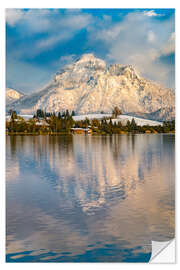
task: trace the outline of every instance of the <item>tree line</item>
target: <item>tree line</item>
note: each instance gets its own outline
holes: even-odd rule
[[[73,118],[74,112],[69,112],[67,109],[65,112],[53,113],[47,113],[42,110],[37,110],[37,111],[33,118],[26,121],[14,111],[11,112],[10,121],[6,121],[6,131],[9,133],[18,133],[41,134],[45,134],[58,133],[71,134],[71,128],[86,128],[90,127],[95,134],[113,134],[134,133],[132,134],[141,133],[164,133],[175,132],[175,120],[171,121],[167,121],[162,124],[164,125],[151,126],[147,125],[141,126],[137,125],[133,117],[131,121],[128,120],[124,126],[119,120],[117,123],[112,121],[112,117],[104,117],[102,120],[94,119],[91,120],[87,118],[84,120],[75,121]],[[114,114],[114,117],[117,117],[117,115]]]
[[[56,116],[55,112],[52,113],[43,111],[42,109],[38,109],[36,112],[36,114],[34,114],[33,118],[45,118],[53,116]],[[59,119],[63,118],[64,117],[69,117],[71,114],[71,116],[75,116],[75,112],[73,109],[71,113],[67,110],[65,111],[61,112],[63,113],[59,112],[58,111],[58,115],[57,115]]]

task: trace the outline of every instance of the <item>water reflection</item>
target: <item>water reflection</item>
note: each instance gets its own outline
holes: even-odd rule
[[[80,136],[14,136],[7,137],[7,221],[7,261],[14,261],[149,261],[151,248],[151,240],[160,241],[166,241],[174,237],[174,135],[148,135],[96,136]]]

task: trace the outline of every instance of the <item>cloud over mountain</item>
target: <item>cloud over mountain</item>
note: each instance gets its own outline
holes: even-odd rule
[[[53,75],[57,68],[62,67],[65,62],[60,60],[62,56],[67,58],[72,55],[80,56],[84,53],[92,52],[99,57],[104,59],[109,64],[118,63],[135,65],[140,72],[145,76],[159,82],[165,87],[175,88],[174,76],[175,40],[175,22],[173,9],[156,9],[152,10],[142,9],[81,9],[6,9],[6,15],[7,29],[6,33],[7,47],[7,87],[15,87],[27,92],[40,88],[44,84],[48,82],[47,78]],[[41,82],[39,82],[39,76],[41,76]]]

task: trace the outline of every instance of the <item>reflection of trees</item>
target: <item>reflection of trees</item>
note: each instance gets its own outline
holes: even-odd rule
[[[16,136],[12,136],[8,137],[10,140],[10,144],[11,154],[13,157],[16,156],[16,147],[17,143]]]
[[[159,141],[156,136],[152,135],[152,142],[150,143],[148,136],[137,136],[88,137],[80,136],[73,136],[73,147],[69,147],[69,142],[63,138],[54,138],[48,145],[48,157],[51,168],[56,171],[57,177],[56,184],[68,201],[69,197],[73,202],[78,202],[81,206],[83,211],[91,213],[107,205],[112,205],[117,203],[126,198],[128,202],[135,212],[140,211],[147,216],[145,212],[151,211],[158,214],[158,211],[163,211],[158,207],[159,195],[159,190],[163,190],[166,195],[170,199],[168,195],[169,189],[169,181],[164,181],[167,172],[163,165],[169,159],[166,156],[162,159],[158,158],[158,152],[161,152],[162,145],[159,145]],[[142,210],[142,204],[144,207]]]
[[[170,178],[169,172],[173,173],[173,161],[168,169],[169,157],[173,155],[169,142],[168,136],[156,135],[147,135],[119,136],[116,135],[112,136],[73,136],[38,136],[18,138],[14,136],[10,136],[10,143],[13,156],[16,151],[16,146],[20,152],[26,154],[32,154],[37,162],[38,166],[42,171],[44,167],[49,167],[49,173],[55,172],[54,181],[55,186],[64,191],[65,196],[69,198],[69,189],[73,195],[72,200],[76,200],[82,205],[83,209],[96,208],[109,202],[113,203],[134,193],[140,192],[142,183],[147,186],[151,178],[150,191],[157,192],[152,188],[154,184],[155,187],[161,189],[161,185],[167,185],[169,189],[169,180],[163,181],[167,178],[166,173]],[[162,143],[159,143],[159,138],[162,138]],[[163,163],[166,163],[167,168],[164,168]],[[108,199],[111,195],[111,200]]]
[[[64,231],[63,244],[73,230],[77,234],[73,237],[77,243],[81,237],[84,246],[90,240],[78,231],[79,224],[81,224],[81,231],[91,233],[90,237],[94,240],[104,234],[111,239],[125,239],[136,246],[151,240],[153,235],[153,240],[166,240],[173,237],[174,229],[174,225],[173,221],[174,213],[174,203],[172,203],[174,195],[174,149],[172,136],[154,135],[125,135],[119,136],[115,135],[110,137],[106,136],[50,136],[24,137],[24,140],[10,141],[10,144],[16,144],[13,154],[17,151],[21,151],[22,155],[20,159],[28,157],[36,161],[37,165],[37,169],[34,174],[35,178],[38,170],[40,176],[45,178],[44,182],[51,188],[50,193],[59,195],[59,205],[55,200],[49,205],[48,214],[51,221],[53,230],[57,233],[58,224],[61,224]],[[42,224],[46,211],[44,207],[41,214]]]

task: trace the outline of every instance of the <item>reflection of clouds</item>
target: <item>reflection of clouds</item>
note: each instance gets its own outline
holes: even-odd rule
[[[17,179],[19,175],[19,165],[17,161],[14,162],[13,161],[11,165],[8,165],[8,167],[6,167],[6,181],[17,180]]]
[[[16,156],[16,141],[13,135],[11,139],[11,137],[7,137],[6,142],[6,181],[17,181],[19,173],[19,163]]]
[[[39,209],[32,209],[32,216],[34,216],[38,219],[35,230],[32,229],[30,234],[20,240],[12,241],[12,236],[7,236],[7,252],[10,253],[26,251],[30,250],[34,250],[34,255],[46,253],[52,251],[57,253],[61,253],[65,251],[68,252],[73,253],[73,255],[80,254],[84,252],[84,250],[88,243],[88,234],[82,234],[80,228],[72,230],[71,226],[67,222],[62,219],[57,219],[52,216],[46,214]],[[29,218],[25,211],[24,218],[30,219]],[[25,210],[28,211],[28,207],[25,207]],[[21,228],[18,230],[22,230],[22,226]]]
[[[101,242],[101,246],[105,244],[114,242],[118,245],[126,240],[125,248],[135,248],[133,252],[140,252],[134,247],[141,246],[147,246],[146,253],[151,250],[150,244],[152,239],[156,241],[165,241],[173,237],[174,231],[174,206],[172,202],[174,194],[174,150],[171,146],[172,142],[168,136],[156,135],[138,135],[136,136],[114,136],[110,137],[76,136],[67,138],[58,136],[51,136],[25,137],[23,143],[17,136],[16,149],[22,154],[18,156],[20,166],[19,170],[20,184],[14,187],[14,198],[8,196],[7,217],[9,229],[7,241],[8,253],[19,252],[26,250],[33,250],[38,253],[41,248],[45,249],[42,253],[53,250],[58,253],[65,251],[75,254],[83,254],[84,250],[87,250],[90,243],[96,246],[96,242]],[[29,160],[29,165],[31,159],[36,163],[24,169],[23,160]],[[24,181],[24,173],[31,175],[29,180]],[[13,200],[17,201],[12,208]]]

